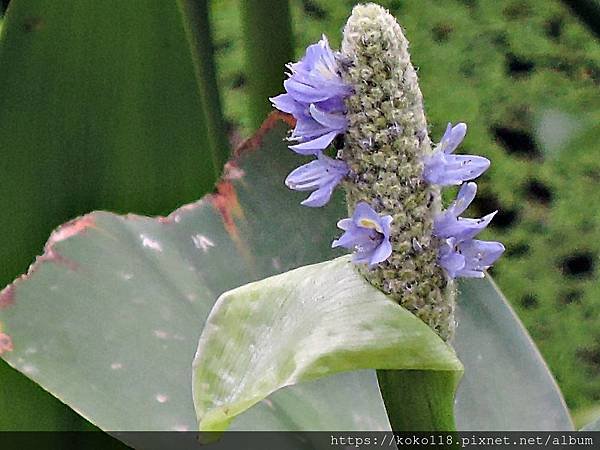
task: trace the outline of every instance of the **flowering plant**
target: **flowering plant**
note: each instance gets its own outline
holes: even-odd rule
[[[343,182],[351,218],[340,221],[338,226],[346,232],[331,244],[357,250],[353,262],[368,264],[361,271],[368,281],[425,321],[446,340],[452,336],[454,325],[454,277],[484,277],[484,272],[504,251],[503,244],[473,239],[491,222],[495,212],[480,219],[459,218],[473,200],[477,186],[472,182],[461,184],[479,176],[490,166],[490,160],[479,156],[453,154],[466,135],[467,128],[464,123],[449,126],[434,150],[429,140],[421,93],[408,51],[408,42],[394,18],[378,5],[357,6],[345,27],[342,52],[333,53],[326,37],[307,48],[306,55],[297,63],[289,65],[289,77],[284,83],[286,93],[271,99],[275,107],[293,116],[297,123],[289,139],[300,142],[289,147],[300,154],[316,154],[318,159],[293,171],[285,181],[289,188],[300,190],[317,189],[302,204],[306,206],[323,206],[329,199],[335,186]],[[445,210],[441,210],[440,186],[461,185],[457,200]],[[344,141],[335,160],[323,154],[336,137]]]
[[[432,144],[416,70],[411,63],[407,38],[395,18],[381,6],[370,4],[355,6],[344,29],[340,52],[333,50],[325,36],[307,48],[300,61],[288,64],[283,93],[270,99],[276,109],[253,136],[239,146],[212,193],[165,216],[153,217],[93,212],[56,228],[30,270],[0,292],[0,356],[105,431],[337,430],[430,431],[532,429],[572,429],[571,419],[547,366],[487,271],[504,253],[503,243],[479,238],[498,212],[490,211],[480,219],[463,216],[478,192],[475,181],[492,165],[486,157],[459,153],[459,145],[468,138],[466,123],[449,123],[443,135]],[[128,444],[146,446],[134,435],[117,435]],[[455,199],[444,203],[442,189],[457,189]]]

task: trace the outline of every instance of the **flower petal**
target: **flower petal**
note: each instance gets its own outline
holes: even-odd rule
[[[301,202],[301,205],[309,207],[321,207],[328,203],[333,193],[335,185],[329,185],[318,189],[311,193],[311,194],[308,198]]]
[[[490,165],[490,161],[486,158],[478,156],[468,155],[448,155],[438,150],[425,159],[423,175],[424,180],[430,184],[434,184],[442,186],[454,185],[458,185],[465,181],[475,179],[488,169]]]
[[[337,184],[345,177],[349,170],[347,164],[343,161],[330,158],[321,153],[316,160],[299,167],[291,172],[286,178],[285,183],[290,189],[301,191],[314,191],[308,198],[300,204],[311,207],[318,207],[322,206],[328,202]]]
[[[354,224],[353,220],[350,218],[344,218],[346,219],[342,219],[337,222],[337,227],[345,231],[351,228]]]
[[[347,121],[346,117],[342,114],[334,114],[319,110],[313,103],[309,106],[310,116],[323,126],[334,130],[345,131],[347,127]]]
[[[279,109],[281,111],[294,115],[298,114],[304,107],[300,104],[294,100],[292,96],[286,93],[287,94],[281,94],[275,97],[269,99],[275,108]]]
[[[466,134],[467,128],[466,123],[459,123],[453,127],[452,127],[451,123],[448,123],[447,128],[440,142],[439,147],[444,153],[449,154],[453,152],[460,144],[463,140]]]
[[[462,185],[455,201],[444,211],[434,218],[434,227],[433,231],[434,235],[440,238],[446,238],[454,236],[459,231],[471,224],[469,221],[475,219],[459,219],[458,215],[465,211],[473,200],[477,190],[477,185],[472,182]]]
[[[437,237],[442,238],[447,238],[451,237],[455,238],[459,241],[471,239],[488,226],[491,221],[498,211],[496,211],[478,219],[462,218],[458,218],[454,220],[449,220],[441,225],[438,223],[434,223],[434,232]]]
[[[357,264],[368,264],[370,267],[378,263],[385,261],[392,253],[392,247],[390,241],[390,226],[393,218],[389,215],[383,216],[378,215],[367,202],[359,202],[355,207],[354,211],[351,218],[343,219],[338,222],[338,227],[346,231],[338,240],[333,240],[332,247],[342,246],[346,248],[355,250],[353,258],[353,262]]]
[[[458,272],[464,268],[465,264],[465,257],[456,251],[455,246],[455,239],[451,238],[442,243],[440,247],[438,261],[440,265],[444,268],[449,277],[456,278]]]
[[[366,221],[378,225],[376,226],[380,229],[376,231],[382,232],[382,227],[380,224],[380,217],[378,213],[373,210],[369,204],[365,202],[359,202],[355,207],[355,209],[352,218],[356,226],[365,226],[361,224]]]
[[[473,201],[475,197],[477,190],[477,186],[475,182],[470,182],[462,185],[455,201],[450,207],[449,210],[452,210],[453,214],[457,216],[463,213]]]
[[[354,249],[358,245],[366,246],[369,243],[370,235],[368,230],[355,227],[349,229],[338,239],[333,241],[332,246],[333,248],[341,246],[350,249]]]
[[[290,78],[284,81],[284,88],[296,101],[308,104],[326,100],[332,96],[331,92],[303,83],[294,78]]]
[[[335,54],[331,49],[325,35],[319,42],[308,47],[305,55],[299,62],[288,64],[290,72],[284,83],[286,94],[280,95],[271,99],[274,106],[278,109],[293,115],[297,122],[290,139],[299,142],[289,148],[301,154],[317,154],[329,145],[337,134],[345,132],[347,127],[347,120],[345,116],[345,99],[352,91],[351,87],[344,83],[340,74],[338,62]]]
[[[389,239],[384,239],[381,243],[375,250],[372,254],[369,261],[369,265],[372,266],[384,261],[388,259],[392,252],[392,246]]]
[[[485,276],[484,271],[496,261],[501,255],[505,249],[501,243],[493,241],[467,240],[459,244],[459,250],[465,258],[465,267],[457,272],[457,276],[464,277],[470,277],[481,278]]]
[[[338,133],[337,131],[332,131],[321,136],[305,142],[288,147],[299,154],[308,155],[312,154],[316,155],[323,150],[329,146]]]

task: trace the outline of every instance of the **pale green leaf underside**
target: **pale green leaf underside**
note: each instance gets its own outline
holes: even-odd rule
[[[582,428],[581,431],[600,431],[600,418],[598,418],[585,426],[585,427]]]
[[[415,369],[462,372],[462,365],[451,348],[420,320],[366,282],[354,268],[348,255],[331,261],[304,267],[232,290],[222,295],[211,312],[201,336],[194,364],[194,399],[201,431],[224,430],[233,418],[280,388],[345,371],[361,369]]]

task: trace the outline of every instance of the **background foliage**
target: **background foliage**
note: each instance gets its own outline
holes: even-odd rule
[[[482,213],[500,209],[486,237],[503,241],[508,251],[492,270],[496,280],[514,306],[540,348],[562,388],[569,406],[577,411],[600,403],[600,286],[598,282],[598,258],[600,250],[600,197],[597,192],[600,175],[600,101],[597,94],[600,77],[600,47],[592,32],[559,0],[509,0],[498,2],[483,0],[380,0],[401,22],[411,43],[413,61],[418,69],[434,140],[440,137],[447,122],[465,121],[470,127],[462,152],[486,155],[494,163],[481,180],[475,208]],[[248,132],[247,102],[239,101],[245,97],[247,72],[236,62],[243,57],[237,0],[213,2],[217,56],[227,118],[244,134]],[[341,29],[355,1],[295,0],[291,2],[297,58],[306,46],[325,32],[334,46],[339,46]]]

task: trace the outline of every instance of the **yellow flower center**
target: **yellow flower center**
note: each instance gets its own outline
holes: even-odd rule
[[[382,229],[378,223],[372,220],[368,219],[361,219],[359,222],[360,226],[370,229],[375,229],[377,232],[382,233]]]

